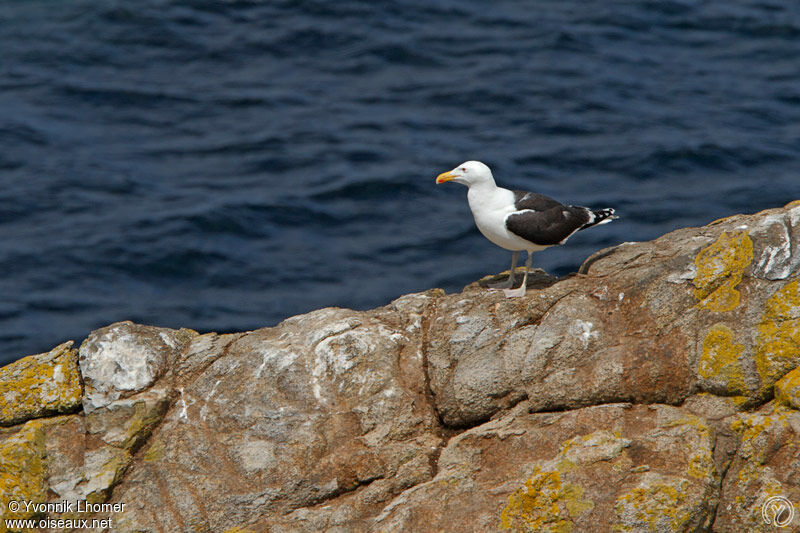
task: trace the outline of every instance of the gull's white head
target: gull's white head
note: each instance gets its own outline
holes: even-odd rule
[[[436,179],[436,184],[452,181],[465,185],[469,187],[481,183],[494,182],[493,176],[488,166],[481,162],[477,161],[466,161],[452,170],[441,174]]]

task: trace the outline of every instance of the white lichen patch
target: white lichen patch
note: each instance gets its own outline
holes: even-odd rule
[[[185,391],[183,387],[179,388],[180,397],[177,402],[177,404],[180,409],[178,413],[178,418],[182,421],[188,421],[188,413],[187,411],[190,404],[187,404],[185,397]]]
[[[583,345],[583,349],[587,349],[591,340],[599,337],[599,332],[596,331],[592,322],[584,321],[579,319],[576,320],[571,329],[571,333],[579,337]]]
[[[363,334],[355,332],[347,332],[340,335],[329,337],[320,342],[314,350],[315,358],[315,364],[312,370],[312,374],[318,377],[329,371],[336,375],[342,374],[350,370],[357,364],[361,356],[371,351],[371,345]]]
[[[689,481],[681,477],[664,475],[647,471],[641,476],[638,486],[618,497],[614,508],[619,522],[613,525],[614,531],[688,531],[687,525],[701,506],[703,494],[692,487]]]
[[[407,343],[408,339],[405,335],[382,324],[376,324],[347,330],[339,334],[326,337],[315,346],[305,361],[310,375],[310,391],[317,402],[327,406],[335,397],[343,395],[370,396],[379,393],[384,386],[386,374],[390,369],[375,368],[374,360],[384,358],[387,351],[393,351]]]
[[[59,384],[65,380],[65,376],[61,367],[62,366],[54,366],[53,371],[52,379],[54,383]],[[49,391],[49,395],[56,394],[56,391]]]
[[[421,329],[422,325],[422,315],[416,314],[412,315],[412,320],[408,326],[406,326],[405,331],[408,333],[415,333]]]
[[[166,334],[168,333],[161,331],[163,332],[158,332],[160,337],[166,345],[173,349],[177,349],[178,345],[175,341],[174,337],[171,335]]]
[[[113,340],[103,340],[97,344],[98,348],[93,363],[105,363],[112,362],[115,368],[110,377],[110,384],[117,389],[129,391],[141,390],[154,382],[159,360],[159,355],[139,344],[136,337],[132,335],[126,335]],[[95,364],[92,368],[98,368],[99,364]]]
[[[629,439],[623,438],[605,430],[599,430],[590,434],[575,437],[562,445],[559,456],[579,464],[589,464],[601,461],[609,461],[619,456],[625,448],[631,447],[632,441]]]
[[[800,258],[796,257],[794,252],[790,226],[792,222],[790,218],[781,214],[766,217],[754,232],[759,234],[758,241],[767,242],[760,254],[754,268],[754,276],[765,279],[772,280],[786,279],[794,273],[800,266]]]
[[[215,396],[217,388],[223,379],[217,379],[208,395],[206,397],[203,405],[201,409],[200,414],[201,418],[205,421],[207,419],[208,409],[208,405],[210,401],[215,401]]]
[[[129,332],[124,331],[125,326],[109,329],[98,338],[91,338],[81,346],[79,364],[87,389],[83,407],[89,411],[100,408],[118,399],[123,392],[144,390],[153,384],[165,369],[166,356],[163,350],[156,350],[151,345],[141,341],[141,337]]]
[[[268,365],[278,372],[282,371],[288,368],[296,361],[299,356],[296,352],[267,345],[261,351],[262,361],[255,373],[255,378],[260,378]]]
[[[326,404],[327,400],[323,397],[322,392],[322,388],[317,377],[312,376],[312,392],[315,398],[318,402],[322,404]]]
[[[307,338],[307,342],[312,345],[320,342],[329,337],[335,336],[358,327],[361,325],[361,321],[353,317],[349,317],[346,319],[329,323],[321,321],[321,327],[317,328],[311,328],[311,332]]]

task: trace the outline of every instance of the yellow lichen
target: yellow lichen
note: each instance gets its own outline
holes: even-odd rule
[[[72,340],[55,348],[47,353],[34,355],[23,358],[0,369],[0,425],[10,425],[51,414],[63,413],[73,410],[79,406],[82,398],[82,389],[77,366],[77,352],[71,348]]]
[[[728,327],[722,324],[716,324],[709,330],[704,339],[702,353],[698,367],[698,373],[705,378],[713,378],[720,377],[726,384],[728,392],[735,394],[742,394],[748,392],[745,384],[743,371],[739,363],[739,358],[744,350],[744,346],[734,341],[734,332]]]
[[[574,519],[594,508],[594,503],[590,500],[583,499],[584,491],[582,487],[568,483],[562,484],[561,474],[557,471],[543,470],[537,465],[524,487],[517,490],[509,496],[509,502],[501,513],[501,528],[524,532],[538,532],[567,533],[573,530]]]
[[[707,479],[712,478],[717,474],[713,460],[713,441],[711,438],[711,430],[704,420],[694,415],[689,414],[673,420],[663,425],[663,427],[693,426],[697,431],[699,440],[693,440],[689,448],[696,452],[690,457],[687,471],[690,476],[699,479]]]
[[[12,500],[21,501],[43,502],[47,500],[45,439],[44,422],[39,420],[35,420],[25,423],[18,431],[6,430],[0,432],[0,488],[0,501],[4,504]],[[28,512],[23,508],[18,512],[7,511],[1,516],[5,519],[16,518],[21,519],[34,517],[33,512]],[[6,528],[4,522],[0,520],[0,532],[5,532]]]
[[[699,252],[695,259],[697,273],[694,280],[696,298],[700,301],[698,308],[720,312],[729,311],[737,307],[740,301],[740,294],[735,287],[741,282],[744,271],[753,259],[753,243],[746,231],[730,233],[723,232],[716,241]]]
[[[576,436],[562,443],[556,456],[551,460],[536,465],[530,478],[526,481],[524,486],[510,495],[508,503],[501,513],[501,528],[521,531],[568,532],[575,526],[574,522],[594,509],[595,503],[590,499],[584,497],[586,491],[582,486],[564,481],[580,466],[591,465],[595,463],[611,464],[613,471],[628,471],[631,467],[631,461],[622,451],[632,444],[630,440],[623,438],[620,430],[611,431],[599,430],[589,434]]]
[[[565,503],[568,512],[571,517],[577,517],[584,513],[594,509],[594,502],[583,498],[585,490],[578,485],[566,483],[563,490]]]
[[[796,409],[800,409],[800,367],[788,373],[775,384],[775,399],[782,405]]]
[[[741,434],[742,442],[745,443],[751,441],[760,435],[765,430],[772,426],[773,421],[772,417],[756,414],[748,417],[736,420],[731,423],[731,429]]]
[[[768,299],[765,306],[765,310],[757,327],[758,337],[754,356],[756,367],[762,381],[762,395],[768,395],[777,379],[800,363],[800,285],[797,279],[786,284]]]
[[[564,473],[578,468],[578,466],[575,462],[567,458],[563,458],[557,462],[556,468],[559,472]]]
[[[612,531],[682,531],[691,517],[691,513],[685,510],[686,494],[689,484],[687,480],[679,478],[675,479],[670,479],[654,475],[640,485],[617,499],[615,510],[620,522],[612,526]]]
[[[129,420],[127,429],[125,433],[125,439],[122,443],[121,447],[126,450],[133,452],[148,438],[156,425],[160,422],[169,406],[168,398],[161,398],[152,404],[143,400],[137,401],[134,405],[134,412]]]
[[[765,501],[772,496],[787,496],[787,490],[775,476],[775,454],[782,446],[794,441],[795,435],[790,423],[789,416],[793,412],[776,403],[772,403],[772,413],[766,412],[755,413],[748,416],[743,416],[731,424],[732,428],[740,434],[741,444],[737,453],[737,462],[740,462],[739,470],[735,474],[738,480],[731,488],[735,497],[731,498],[733,507],[732,513],[745,522],[746,526],[741,530],[754,531],[771,531],[775,528],[765,528],[761,513]]]
[[[91,475],[89,482],[97,488],[88,494],[86,498],[90,503],[101,503],[107,501],[112,489],[121,480],[122,476],[132,460],[131,454],[124,450],[118,450],[114,448],[109,448],[108,453],[99,470]]]
[[[704,453],[706,452],[693,455],[690,459],[688,470],[689,475],[698,479],[706,479],[714,475],[715,469],[713,461],[713,458],[710,453]]]
[[[765,446],[763,434],[779,424],[785,429],[789,424],[785,409],[777,405],[772,414],[755,414],[735,420],[730,427],[741,435],[741,443],[739,454],[745,460],[738,474],[739,479],[745,484],[758,478],[764,465],[768,459],[770,446]]]
[[[150,446],[143,455],[143,459],[147,462],[155,462],[161,459],[165,456],[165,449],[163,444],[159,439],[154,439]]]
[[[742,407],[746,405],[750,400],[751,399],[747,396],[741,395],[739,395],[730,397],[729,396],[729,400],[737,407]]]

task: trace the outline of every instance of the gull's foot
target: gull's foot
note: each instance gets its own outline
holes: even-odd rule
[[[521,297],[525,295],[526,291],[526,287],[527,286],[523,285],[515,289],[503,289],[504,295],[505,293],[506,298]]]

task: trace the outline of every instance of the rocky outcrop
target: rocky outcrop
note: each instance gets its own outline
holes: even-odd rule
[[[774,531],[774,522],[788,519],[788,508],[768,500],[776,495],[800,505],[800,252],[800,203],[785,208],[720,220],[702,228],[685,228],[648,243],[626,243],[591,256],[576,275],[558,281],[540,273],[524,298],[509,299],[483,288],[488,278],[449,296],[438,290],[405,296],[376,311],[325,309],[291,318],[272,328],[227,335],[118,323],[93,332],[76,351],[68,344],[1,369],[0,502],[89,502],[95,512],[35,507],[6,509],[5,517],[112,520],[114,531],[748,531]]]
[[[76,352],[72,348],[73,342],[69,341],[55,348],[48,353],[27,357],[0,368],[0,426],[9,426],[27,420],[44,416],[75,411],[80,407],[83,392],[78,370],[75,364]]]

